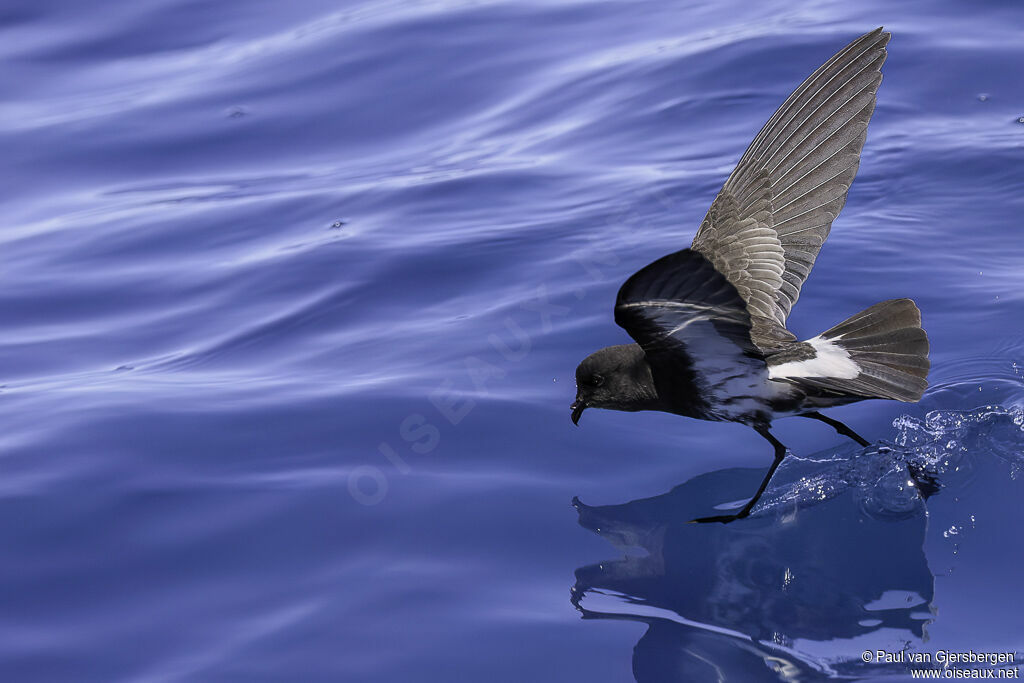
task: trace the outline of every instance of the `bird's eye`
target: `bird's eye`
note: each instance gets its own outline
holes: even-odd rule
[[[604,377],[600,375],[594,375],[591,379],[591,384],[595,387],[599,387],[603,385],[604,381]]]

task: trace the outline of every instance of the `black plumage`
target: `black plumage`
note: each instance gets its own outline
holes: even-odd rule
[[[690,247],[657,260],[630,277],[619,290],[614,318],[637,343],[604,348],[588,357],[577,367],[577,398],[571,415],[576,424],[587,406],[623,410],[659,410],[701,419],[749,424],[775,446],[775,460],[758,493],[737,513],[697,521],[728,521],[748,515],[787,451],[768,431],[774,418],[793,415],[821,420],[864,445],[868,443],[843,424],[819,414],[818,409],[871,398],[918,401],[927,386],[928,344],[916,305],[907,298],[877,304],[803,343],[786,329],[786,320],[856,176],[890,35],[879,28],[853,41],[817,70],[793,92],[757,135],[713,202]]]

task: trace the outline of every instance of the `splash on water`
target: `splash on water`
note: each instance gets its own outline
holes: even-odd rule
[[[920,497],[928,498],[941,488],[955,484],[964,486],[972,480],[977,459],[994,457],[1008,466],[1011,479],[1018,478],[1024,465],[1024,409],[1016,407],[986,406],[969,411],[935,410],[922,417],[902,416],[892,422],[896,432],[891,442],[883,441],[863,449],[847,446],[806,457],[792,456],[786,459],[764,500],[755,510],[755,514],[765,514],[828,500],[849,489],[854,489],[859,503],[869,515],[899,515],[912,513]]]

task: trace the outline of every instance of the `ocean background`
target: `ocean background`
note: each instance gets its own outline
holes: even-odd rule
[[[908,664],[862,662],[863,650],[1024,652],[1021,570],[1024,556],[1024,5],[1014,0],[887,2],[357,0],[269,2],[5,0],[0,8],[0,207],[0,681],[332,681],[395,682],[908,680]],[[617,287],[643,264],[688,245],[711,200],[759,127],[808,74],[853,38],[882,24],[894,34],[858,178],[789,322],[803,339],[884,298],[915,298],[932,342],[931,388],[919,405],[870,401],[830,411],[874,443],[865,450],[812,420],[780,420],[775,433],[793,450],[753,518],[727,526],[684,523],[749,495],[771,461],[771,448],[750,429],[659,414],[587,411],[577,429],[569,421],[576,363],[598,347],[629,341],[611,318]],[[927,501],[910,483],[909,471],[932,483]]]

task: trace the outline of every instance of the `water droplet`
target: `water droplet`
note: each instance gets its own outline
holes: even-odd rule
[[[990,96],[989,94],[985,93],[981,93],[977,95],[977,99],[982,102],[985,102],[989,100]]]

